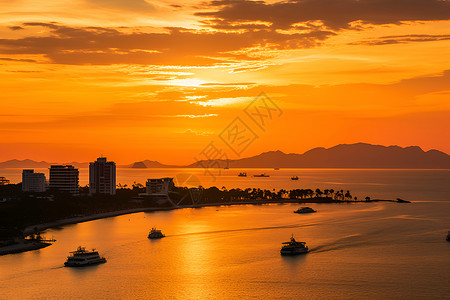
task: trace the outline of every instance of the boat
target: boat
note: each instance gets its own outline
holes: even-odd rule
[[[269,177],[271,176],[264,173],[260,174],[256,174],[252,176],[254,177]]]
[[[447,241],[450,241],[450,231],[449,231],[446,238]]]
[[[104,257],[100,257],[99,253],[93,249],[90,251],[85,249],[87,248],[79,246],[76,251],[71,252],[70,251],[71,255],[67,257],[67,261],[63,264],[67,267],[79,267],[97,264],[104,263],[107,261]]]
[[[295,176],[291,177],[291,180],[299,180],[299,177],[298,176]]]
[[[279,170],[280,168],[279,167],[275,167],[274,170]]]
[[[247,177],[247,173],[245,172],[241,172],[237,175],[240,177]]]
[[[283,242],[282,245],[283,245],[280,251],[281,255],[295,255],[307,253],[309,252],[309,248],[307,247],[305,242],[297,242],[292,235],[292,236],[289,242]]]
[[[157,230],[156,228],[152,228],[150,232],[149,233],[148,238],[151,239],[157,239],[165,237],[164,233],[163,235],[161,231],[162,230]]]
[[[296,213],[312,213],[317,212],[317,211],[309,207],[302,207],[293,212]]]

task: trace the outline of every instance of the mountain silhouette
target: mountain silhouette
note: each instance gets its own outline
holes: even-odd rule
[[[255,156],[239,159],[226,161],[221,161],[220,165],[224,166],[227,165],[232,168],[344,168],[385,169],[450,169],[450,155],[434,149],[425,152],[419,146],[411,146],[407,147],[375,145],[363,143],[357,143],[355,144],[342,144],[329,148],[320,147],[309,150],[302,154],[291,153],[287,154],[279,150],[265,152]],[[213,166],[217,165],[217,161],[201,161],[185,166],[166,165],[153,160],[144,160],[127,165],[123,165],[118,167],[135,168],[179,168],[183,167],[198,168],[203,168],[203,166]],[[0,168],[47,168],[52,164],[44,161],[39,162],[27,159],[25,160],[18,160],[14,159],[0,163]],[[82,168],[88,167],[88,163],[71,162],[75,167]]]
[[[143,161],[141,161],[133,163],[129,165],[125,165],[124,167],[133,168],[167,168],[178,167],[180,166],[175,166],[162,164],[157,161],[145,160]]]
[[[17,168],[27,169],[49,168],[51,165],[62,164],[60,163],[41,161],[40,162],[28,159],[23,160],[11,159],[13,160],[3,161],[5,162],[0,162],[0,168]],[[89,166],[89,163],[85,162],[84,163],[75,162],[71,162],[67,163],[62,163],[72,165],[77,168],[85,168]]]
[[[341,144],[327,149],[322,147],[312,149],[302,154],[287,154],[281,151],[271,151],[262,153],[256,156],[228,161],[229,167],[240,168],[364,168],[371,169],[382,168],[394,169],[398,168],[415,169],[450,169],[450,156],[438,150],[430,150],[426,152],[417,146],[406,147],[373,145],[364,143],[357,143],[355,144]],[[201,161],[190,165],[189,167],[201,167],[201,165],[212,165],[205,161]]]

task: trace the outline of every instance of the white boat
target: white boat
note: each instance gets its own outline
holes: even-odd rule
[[[297,242],[292,235],[291,240],[288,242],[284,242],[282,243],[283,245],[280,251],[281,255],[295,255],[307,253],[309,252],[309,248],[307,247],[305,242]]]
[[[298,176],[295,176],[291,177],[291,180],[299,180],[299,177]]]
[[[76,251],[71,252],[70,251],[71,255],[67,257],[67,261],[64,264],[65,266],[70,267],[79,267],[97,264],[104,263],[107,261],[104,257],[100,257],[99,253],[94,249],[91,251],[85,249],[87,248],[79,246]]]
[[[238,175],[238,177],[247,177],[247,173],[245,172],[240,172]]]
[[[302,207],[293,212],[296,213],[311,213],[318,212],[313,209],[309,207]]]
[[[150,232],[149,233],[148,238],[151,239],[157,239],[165,237],[164,233],[163,235],[161,231],[162,230],[157,230],[156,228],[152,228]]]

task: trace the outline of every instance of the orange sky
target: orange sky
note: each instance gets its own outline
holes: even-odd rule
[[[121,164],[146,159],[175,164],[191,163],[211,141],[231,158],[244,157],[271,150],[300,153],[318,146],[330,147],[342,143],[364,142],[384,145],[421,146],[425,151],[434,148],[450,154],[450,1],[432,0],[365,0],[299,0],[291,2],[231,0],[204,1],[86,0],[56,1],[0,0],[0,161],[27,158],[54,162],[91,161],[101,154]],[[243,151],[233,152],[219,136],[237,116],[257,136]],[[262,91],[280,108],[261,128],[243,111]]]

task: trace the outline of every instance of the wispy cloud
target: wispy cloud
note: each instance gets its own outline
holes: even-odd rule
[[[191,129],[188,129],[182,132],[184,134],[196,136],[208,136],[214,134],[213,132],[200,131],[196,131]]]
[[[373,39],[369,39],[357,42],[349,43],[351,45],[370,45],[368,46],[377,45],[400,44],[410,43],[417,42],[428,42],[439,41],[450,40],[450,35],[439,35],[417,34],[411,34],[409,35],[385,36]]]

